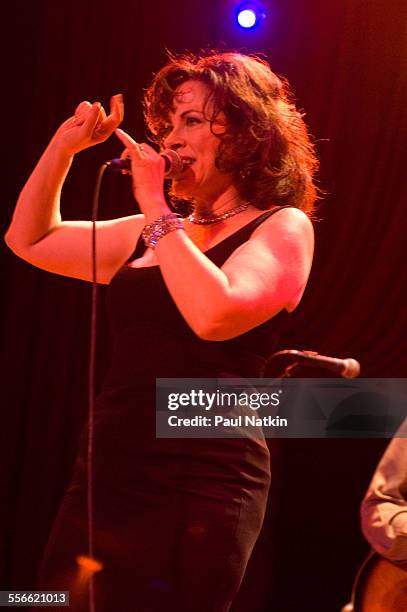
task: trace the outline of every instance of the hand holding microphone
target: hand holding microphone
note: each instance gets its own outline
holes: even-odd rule
[[[145,216],[148,224],[161,216],[171,212],[165,199],[164,192],[164,178],[169,175],[174,176],[174,172],[179,173],[183,168],[183,163],[178,154],[170,150],[159,153],[147,143],[138,143],[121,129],[116,129],[115,133],[123,144],[125,148],[120,159],[107,162],[107,167],[116,168],[120,170],[127,169],[130,162],[134,196],[140,207],[141,211]]]
[[[180,156],[173,149],[167,149],[158,154],[163,158],[165,166],[164,167],[164,176],[167,178],[172,178],[180,174],[184,168],[184,163]],[[109,169],[117,171],[126,171],[131,174],[131,158],[128,156],[119,158],[115,158],[105,163]],[[144,145],[139,143],[139,148],[142,153],[144,150]]]

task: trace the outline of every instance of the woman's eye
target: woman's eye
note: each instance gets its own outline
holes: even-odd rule
[[[198,118],[189,116],[189,117],[186,118],[186,124],[189,125],[198,124],[196,123],[201,123],[201,122]]]

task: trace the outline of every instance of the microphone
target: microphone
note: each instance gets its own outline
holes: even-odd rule
[[[352,358],[342,359],[324,356],[312,351],[282,350],[272,356],[273,358],[277,356],[292,356],[295,362],[303,364],[305,366],[325,368],[338,374],[345,378],[354,378],[358,376],[360,372],[360,366],[359,362]]]
[[[185,165],[181,157],[173,149],[166,149],[159,155],[164,159],[165,165],[164,176],[167,178],[173,178],[181,174],[184,169]],[[127,158],[123,159],[115,158],[104,163],[109,169],[117,171],[126,170],[131,170],[131,159]]]

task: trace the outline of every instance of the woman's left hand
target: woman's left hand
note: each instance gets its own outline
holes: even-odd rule
[[[127,133],[120,129],[116,129],[115,132],[118,137],[126,148],[121,155],[122,159],[127,158],[131,158],[131,170],[133,185],[133,192],[142,212],[145,216],[147,221],[149,222],[166,213],[171,212],[165,200],[163,187],[164,179],[165,163],[163,158],[149,145],[145,143],[138,143],[130,137]]]

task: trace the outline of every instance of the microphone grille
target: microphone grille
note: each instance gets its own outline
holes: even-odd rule
[[[184,168],[184,164],[181,158],[176,151],[171,149],[167,149],[162,151],[161,155],[169,159],[168,168],[165,173],[166,178],[171,178],[176,176],[182,172]]]

